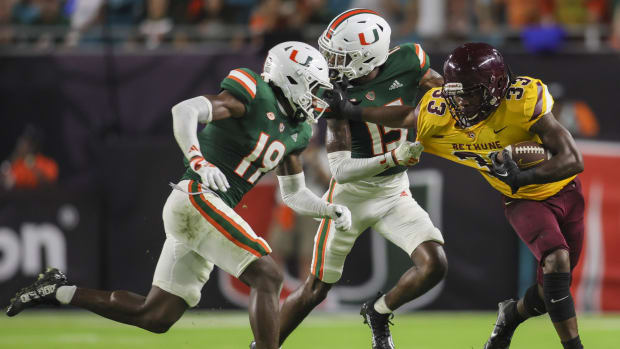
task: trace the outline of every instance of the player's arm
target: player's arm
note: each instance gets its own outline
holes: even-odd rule
[[[330,169],[333,178],[339,183],[346,183],[377,175],[389,168],[398,165],[403,165],[410,166],[416,164],[422,151],[421,145],[418,143],[404,142],[397,148],[389,152],[369,158],[351,158],[351,140],[349,124],[347,120],[337,120],[331,119],[327,120],[326,145]]]
[[[509,159],[502,162],[497,160],[497,153],[492,153],[490,156],[493,166],[493,171],[497,178],[503,181],[511,187],[513,194],[517,192],[520,187],[531,184],[538,184],[554,182],[564,179],[582,172],[584,168],[582,157],[576,147],[574,140],[570,134],[555,118],[550,111],[541,117],[530,127],[530,131],[537,134],[553,156],[550,160],[544,162],[539,166],[526,170],[520,170],[515,161],[509,158],[508,151],[504,149],[504,159]]]
[[[420,91],[422,95],[432,88],[439,87],[443,86],[444,80],[442,76],[434,70],[429,68],[425,74],[420,81],[419,85],[420,87]]]
[[[582,156],[577,148],[574,140],[569,131],[564,128],[551,113],[547,113],[531,126],[530,131],[538,135],[541,139],[543,144],[553,154],[552,158],[531,170],[531,174],[528,182],[522,185],[553,182],[561,180],[577,174],[583,171],[584,167]]]
[[[226,191],[229,186],[227,180],[220,170],[205,160],[199,143],[197,135],[197,127],[198,123],[207,124],[211,122],[232,117],[239,118],[245,114],[245,105],[231,94],[224,90],[217,95],[200,96],[185,100],[175,105],[171,110],[173,119],[173,130],[175,138],[184,155],[188,160],[192,169],[201,176],[203,184],[214,190],[219,190]]]
[[[277,178],[279,182],[280,192],[284,203],[289,207],[299,214],[320,218],[329,218],[334,219],[336,226],[339,230],[349,230],[351,225],[351,213],[345,206],[329,203],[316,195],[306,187],[304,174],[300,156],[301,151],[297,151],[285,156],[276,169]]]
[[[337,117],[333,119],[347,119],[357,121],[364,121],[382,125],[394,128],[407,128],[415,130],[417,126],[417,119],[419,112],[419,104],[416,108],[409,106],[393,106],[365,107],[363,108],[349,100],[345,89],[341,86],[336,86],[322,98],[328,103],[330,108]]]

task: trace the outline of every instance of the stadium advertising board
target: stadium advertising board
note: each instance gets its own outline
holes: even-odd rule
[[[17,191],[0,195],[0,297],[5,303],[20,288],[29,283],[43,270],[50,265],[67,271],[72,281],[88,287],[101,287],[101,276],[100,269],[102,262],[100,244],[100,208],[97,201],[92,201],[93,195],[88,192],[70,190],[66,188],[47,188],[36,192],[28,191]]]

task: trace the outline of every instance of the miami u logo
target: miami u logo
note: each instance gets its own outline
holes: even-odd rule
[[[297,63],[303,65],[301,66],[309,67],[310,62],[312,61],[313,57],[309,56],[307,58],[305,62],[303,63],[300,62],[296,60],[296,56],[298,52],[297,50],[294,50],[291,52],[290,59],[293,61]]]
[[[375,28],[374,30],[373,28],[374,40],[375,41],[369,42],[366,41],[364,33],[359,33],[358,36],[362,45],[369,45],[374,43],[378,41],[379,39],[379,37],[377,29]]]

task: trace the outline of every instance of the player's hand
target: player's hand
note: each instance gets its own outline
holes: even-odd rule
[[[330,204],[328,207],[328,216],[333,219],[337,230],[347,231],[351,228],[352,220],[351,213],[347,207],[342,205],[334,204]]]
[[[418,163],[422,152],[424,149],[423,145],[419,141],[414,142],[406,141],[399,145],[396,149],[392,150],[392,157],[395,163],[395,164],[403,166],[412,166]]]
[[[226,192],[230,186],[225,175],[221,171],[218,167],[208,162],[202,158],[201,160],[193,161],[191,162],[191,166],[195,173],[200,174],[202,185],[214,191],[218,191]]]
[[[350,85],[346,76],[342,81],[333,83],[333,89],[325,91],[322,99],[329,104],[329,108],[333,112],[326,114],[326,118],[339,119],[361,120],[362,108],[358,105],[362,101],[351,101],[348,97],[347,89]]]
[[[489,154],[489,158],[491,159],[492,163],[492,167],[491,172],[494,176],[510,186],[512,193],[514,195],[523,184],[519,184],[519,177],[522,172],[519,168],[517,164],[512,158],[508,150],[504,149],[502,152],[502,157],[503,161],[500,162],[497,157],[498,157],[499,152],[496,151]]]

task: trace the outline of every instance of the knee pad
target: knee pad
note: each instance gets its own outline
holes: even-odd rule
[[[570,273],[551,273],[543,275],[543,288],[545,305],[552,322],[561,322],[576,316],[572,295],[570,293]]]
[[[547,311],[545,301],[539,296],[538,291],[538,284],[533,284],[526,292],[523,301],[524,306],[527,312],[531,316],[538,316],[546,313]]]

